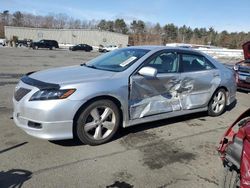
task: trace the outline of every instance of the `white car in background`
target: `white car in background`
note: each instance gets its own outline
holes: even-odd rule
[[[117,47],[119,46],[113,45],[109,45],[104,47],[103,46],[102,52],[108,52],[112,51],[119,48]]]
[[[5,46],[6,44],[6,39],[1,39],[0,37],[0,46]]]

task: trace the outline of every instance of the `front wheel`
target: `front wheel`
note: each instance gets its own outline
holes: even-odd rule
[[[218,116],[222,114],[225,110],[226,106],[226,92],[225,90],[221,88],[222,89],[217,90],[212,97],[211,101],[209,102],[208,109],[208,114],[211,116]]]
[[[223,179],[222,177],[221,186],[219,187],[226,188],[240,188],[240,177],[239,173],[238,173],[233,169],[229,168],[231,167],[226,166],[224,170]]]
[[[114,136],[118,129],[120,122],[120,115],[118,107],[111,101],[109,100],[99,100],[94,102],[89,105],[84,109],[82,111],[77,120],[76,125],[76,133],[80,141],[86,144],[93,145],[97,145],[102,144],[109,141]]]

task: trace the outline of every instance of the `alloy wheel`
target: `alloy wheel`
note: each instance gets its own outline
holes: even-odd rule
[[[224,109],[226,102],[226,97],[224,92],[223,91],[219,91],[214,95],[212,105],[212,111],[213,109],[214,113],[218,114],[219,113],[223,110],[224,110]]]
[[[83,130],[87,135],[89,137],[92,139],[96,140],[100,140],[104,139],[110,135],[113,131],[115,127],[116,123],[116,119],[114,111],[110,108],[106,106],[100,106],[92,109],[88,115],[84,124]]]

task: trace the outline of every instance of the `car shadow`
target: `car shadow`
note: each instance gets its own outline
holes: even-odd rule
[[[169,118],[161,120],[151,122],[147,123],[144,123],[129,127],[125,128],[120,128],[116,135],[111,140],[110,142],[117,140],[129,134],[134,133],[141,132],[150,129],[165,126],[176,123],[194,119],[200,119],[201,121],[205,121],[207,120],[203,117],[209,116],[207,114],[207,112],[198,112],[198,113],[186,115],[181,116],[181,118],[179,117]],[[48,141],[51,143],[62,146],[67,147],[72,147],[86,145],[78,141],[80,140],[76,138],[74,139],[66,140]]]
[[[23,186],[24,182],[32,178],[32,172],[28,171],[29,170],[17,169],[13,169],[5,172],[4,171],[0,171],[0,187],[3,188],[16,187],[21,188]]]
[[[82,143],[79,139],[75,138],[74,139],[60,140],[50,140],[49,142],[54,144],[66,147],[70,147],[79,146],[86,145]]]
[[[125,128],[120,128],[116,135],[109,141],[111,142],[119,139],[126,136],[127,135],[133,133],[142,132],[147,130],[164,126],[167,126],[172,124],[195,119],[199,119],[201,121],[206,121],[205,117],[208,117],[208,113],[206,112],[199,112],[197,113],[191,114],[175,117],[171,118],[167,118],[162,120],[155,121],[147,123],[144,123],[129,127]],[[84,145],[80,140],[76,138],[74,139],[66,140],[52,141],[48,141],[50,142],[57,145],[68,147],[80,146]],[[237,102],[237,100],[236,100],[228,106],[227,107],[224,113],[228,111],[230,111],[236,106]]]
[[[249,94],[250,92],[242,89],[237,89],[237,92]]]
[[[207,112],[197,112],[199,113],[185,115],[177,117],[169,118],[161,120],[151,122],[147,123],[140,124],[133,126],[121,129],[118,132],[114,137],[113,140],[116,140],[121,138],[129,134],[133,133],[142,132],[147,130],[164,126],[167,126],[172,124],[186,121],[195,119],[199,119],[202,121],[206,121],[205,117],[208,117]]]
[[[234,110],[234,108],[237,104],[237,98],[236,100],[226,107],[226,111],[224,113],[228,111],[231,111],[233,108]]]

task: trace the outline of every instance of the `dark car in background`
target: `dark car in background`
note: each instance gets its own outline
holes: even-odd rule
[[[19,47],[30,47],[32,43],[32,40],[29,40],[25,39],[23,40],[19,40],[16,42],[16,46]]]
[[[236,81],[238,89],[244,90],[250,92],[250,41],[249,41],[245,43],[244,43],[242,47],[243,47],[244,55],[245,60],[236,63],[234,67],[234,69],[236,73]]]
[[[69,50],[74,51],[79,51],[77,50],[89,52],[93,50],[92,46],[91,46],[87,44],[79,44],[74,46],[73,46],[69,48]]]
[[[58,42],[55,40],[43,40],[45,39],[41,40],[38,42],[33,42],[32,41],[31,46],[33,49],[46,48],[47,48],[51,50],[55,48],[59,48]]]

